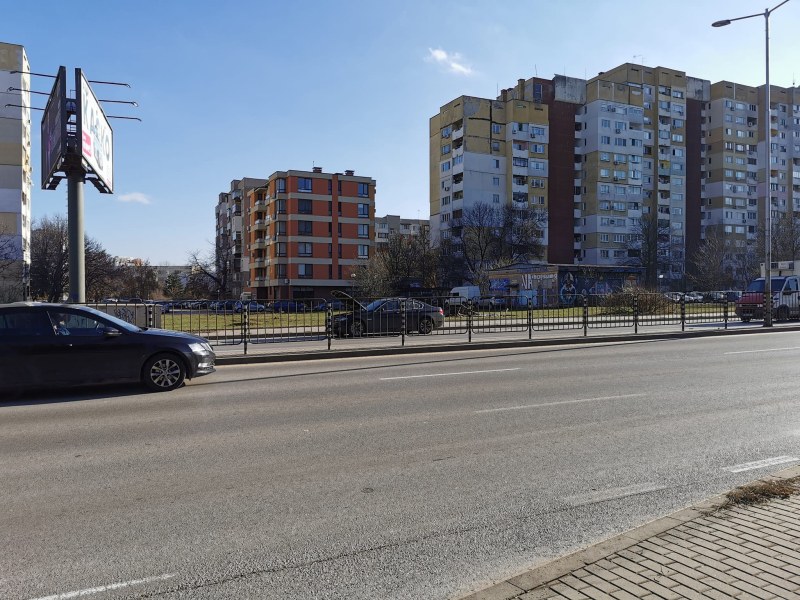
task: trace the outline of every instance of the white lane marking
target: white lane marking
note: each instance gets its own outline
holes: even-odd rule
[[[506,368],[504,369],[482,370],[462,372],[443,373],[407,376],[403,376],[380,378],[381,381],[421,378],[450,376],[474,374],[501,372],[513,371],[520,370],[520,368]]]
[[[768,466],[800,461],[800,458],[789,456],[780,456],[766,459],[758,461],[731,466],[722,468],[724,470],[733,473],[737,473],[745,471],[752,470]]]
[[[569,496],[565,498],[565,501],[572,506],[579,506],[587,504],[623,498],[647,493],[660,490],[667,489],[667,486],[652,482],[641,483],[628,486],[613,488]]]
[[[33,599],[34,600],[67,600],[73,598],[95,594],[127,587],[165,580],[175,577],[177,574],[173,573],[148,577],[141,579],[115,583],[96,587],[62,593]]]
[[[515,410],[520,410],[561,405],[597,401],[622,399],[645,396],[647,394],[641,393],[631,394],[612,396],[589,398],[545,403],[505,407],[477,410],[473,412],[477,413],[475,414]]]
[[[800,350],[800,347],[786,347],[784,348],[776,348],[756,350],[738,351],[725,352],[724,355],[731,355],[753,353],[772,352],[785,351],[796,350]]]

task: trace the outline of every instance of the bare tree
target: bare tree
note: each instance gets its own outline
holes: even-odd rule
[[[205,287],[211,295],[219,299],[229,297],[231,293],[231,278],[234,266],[234,259],[232,247],[219,237],[212,249],[207,255],[197,251],[190,253],[188,260],[193,272],[192,277],[192,289],[198,290]],[[205,283],[201,282],[201,278],[207,280]]]
[[[67,221],[64,217],[57,215],[53,217],[45,217],[34,225],[31,232],[31,293],[36,298],[41,298],[51,302],[60,301],[68,285],[68,241]]]
[[[724,290],[733,286],[734,274],[732,265],[734,260],[732,251],[731,241],[726,239],[715,230],[708,229],[706,233],[706,239],[691,258],[689,262],[690,268],[687,273],[687,277],[697,288],[705,290]]]
[[[45,217],[34,224],[31,233],[31,292],[34,297],[45,299],[50,302],[60,301],[69,284],[69,262],[67,221],[63,216],[57,215],[53,217]],[[100,299],[115,288],[117,271],[113,258],[105,250],[99,242],[87,236],[85,240],[85,281],[87,298]]]
[[[158,290],[157,272],[149,263],[149,261],[136,260],[128,264],[119,266],[118,285],[118,292],[121,297],[130,297],[148,299]]]
[[[630,234],[627,246],[628,257],[623,263],[627,265],[644,268],[644,286],[650,289],[657,289],[659,285],[658,277],[660,272],[671,273],[675,265],[683,266],[683,260],[675,258],[675,251],[682,251],[682,248],[677,248],[672,241],[669,219],[660,219],[657,213],[651,212],[642,216]]]
[[[489,281],[488,274],[490,270],[518,262],[528,262],[543,256],[542,231],[547,218],[544,212],[528,208],[521,209],[510,206],[496,208],[489,204],[478,202],[454,220],[454,233],[461,240],[460,251],[470,281],[484,289],[488,289]]]

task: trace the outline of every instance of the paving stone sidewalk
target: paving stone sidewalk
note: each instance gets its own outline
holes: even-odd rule
[[[557,600],[712,599],[800,599],[800,494],[785,499],[777,498],[761,504],[741,505],[720,509],[727,495],[719,496],[555,561],[462,599],[467,600]],[[759,481],[781,481],[800,477],[800,465],[783,471]]]

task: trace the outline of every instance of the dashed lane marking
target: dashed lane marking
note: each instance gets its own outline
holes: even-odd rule
[[[74,598],[91,595],[137,585],[140,585],[170,579],[177,575],[173,574],[166,574],[148,577],[140,579],[114,583],[85,589],[61,593],[33,599],[31,600],[68,600]]]

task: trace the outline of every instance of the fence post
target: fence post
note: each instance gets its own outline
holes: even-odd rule
[[[468,306],[467,315],[468,339],[468,343],[471,343],[472,339],[472,325],[473,307],[473,303],[470,298],[467,302],[467,308]]]
[[[401,319],[401,346],[405,346],[406,322],[406,303],[405,299],[401,299],[400,303]]]
[[[583,321],[584,337],[588,337],[588,320],[589,312],[588,301],[588,297],[586,294],[582,294],[583,302]]]
[[[639,294],[635,293],[633,296],[633,306],[634,328],[634,333],[638,335],[639,315]]]
[[[332,339],[332,309],[329,305],[326,312],[326,322],[325,327],[327,342],[327,349],[331,351]]]
[[[727,330],[728,326],[728,302],[726,297],[724,304],[723,310],[724,322],[724,329]]]
[[[532,305],[531,298],[527,297],[527,316],[528,328],[529,340],[533,339],[532,338]]]
[[[244,306],[243,312],[242,327],[242,332],[244,353],[246,356],[248,348],[249,328],[249,311],[250,313],[249,302]]]
[[[685,325],[686,307],[685,294],[681,298],[680,308],[681,310],[681,332],[685,331]]]

